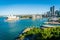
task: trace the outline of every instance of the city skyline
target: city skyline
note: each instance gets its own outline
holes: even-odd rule
[[[58,9],[56,10],[60,10],[59,8],[60,8],[59,4],[60,4],[59,0],[0,0],[0,15],[4,15],[15,14],[15,15],[18,14],[42,14],[50,10],[49,9],[49,8],[54,5],[55,6],[55,10]]]

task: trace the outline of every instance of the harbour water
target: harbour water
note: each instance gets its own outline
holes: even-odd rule
[[[31,26],[40,27],[42,25],[44,25],[42,24],[48,20],[46,18],[34,20],[30,19],[19,20],[15,21],[10,21],[12,22],[8,21],[4,21],[6,20],[4,18],[0,18],[0,40],[15,40],[15,38],[20,34],[18,33],[23,32],[21,31],[28,27],[33,27]]]

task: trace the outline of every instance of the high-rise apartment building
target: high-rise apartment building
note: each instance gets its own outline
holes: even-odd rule
[[[51,6],[53,7],[50,7],[50,16],[53,17],[55,16],[55,6]]]

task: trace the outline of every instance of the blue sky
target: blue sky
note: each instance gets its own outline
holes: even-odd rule
[[[0,0],[0,15],[4,15],[17,14],[43,14],[45,12],[49,11],[49,8],[54,5],[56,8],[56,9],[60,9],[60,0]]]

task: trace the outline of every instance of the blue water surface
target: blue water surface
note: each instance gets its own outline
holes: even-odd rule
[[[15,40],[15,39],[19,34],[20,33],[26,28],[35,26],[36,27],[41,27],[39,26],[44,25],[42,24],[48,20],[46,18],[33,20],[31,19],[27,19],[14,21],[5,21],[5,18],[0,18],[0,40]]]

